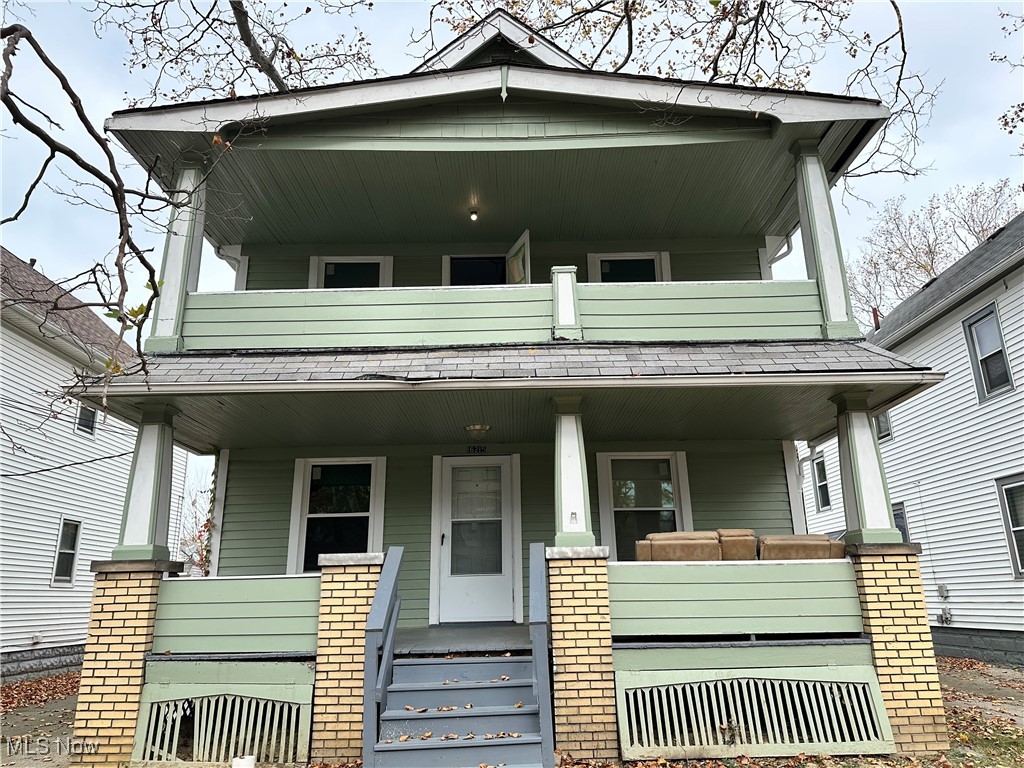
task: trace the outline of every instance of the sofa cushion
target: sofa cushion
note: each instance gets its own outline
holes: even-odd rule
[[[667,532],[651,533],[646,536],[647,541],[659,541],[680,540],[695,541],[700,540],[713,541],[718,542],[718,534],[714,531],[678,531],[676,532]]]
[[[687,540],[671,539],[669,540],[655,540],[650,542],[651,546],[652,560],[657,561],[718,561],[722,559],[720,546],[717,540],[705,539],[693,539]]]
[[[831,543],[827,536],[817,535],[768,535],[760,538],[758,547],[760,560],[830,559],[832,550]]]
[[[757,548],[757,541],[752,530],[746,529],[719,529],[722,559],[731,561],[742,560],[756,560]]]

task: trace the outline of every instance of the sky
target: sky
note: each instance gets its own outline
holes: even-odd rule
[[[881,177],[858,181],[856,194],[877,206],[895,195],[905,195],[911,208],[923,204],[931,194],[942,192],[956,184],[973,185],[1007,176],[1019,184],[1022,172],[1018,141],[999,129],[996,120],[1009,104],[1023,99],[1021,77],[1004,64],[990,62],[990,52],[1019,53],[1023,38],[1003,39],[997,9],[1023,10],[1024,2],[902,2],[912,64],[925,72],[933,84],[943,81],[930,124],[922,130],[921,161],[931,169],[917,178]],[[96,35],[83,3],[57,1],[24,3],[20,15],[78,88],[89,115],[98,123],[115,110],[124,108],[127,93],[138,94],[145,88],[145,73],[129,74],[123,63],[126,49],[123,39],[114,32]],[[116,224],[107,213],[69,203],[42,188],[21,220],[3,227],[0,236],[5,246],[23,258],[36,258],[40,269],[54,279],[71,275],[106,253],[114,239]],[[376,62],[386,75],[409,72],[418,61],[408,47],[409,31],[426,23],[429,2],[385,2],[359,20],[372,43]],[[1,207],[5,217],[18,207],[24,189],[46,155],[35,142],[11,128],[5,111],[0,153],[3,170]],[[871,205],[845,196],[838,187],[834,192],[839,227],[847,255],[855,254],[870,225]],[[45,76],[24,53],[17,60],[13,87],[16,92],[42,94],[50,88]],[[199,281],[201,290],[230,290],[234,281],[230,268],[207,252]],[[814,72],[810,85],[814,90],[839,91],[845,74],[839,58],[828,57]],[[887,2],[858,1],[853,12],[868,25],[884,24],[890,12]],[[799,252],[776,267],[776,278],[800,278],[804,272]],[[79,138],[71,128],[73,121],[65,106],[44,101],[53,118],[66,127],[70,142]],[[141,238],[158,255],[162,239],[157,228]],[[121,154],[127,179],[142,184],[142,174]],[[346,24],[347,18],[334,16],[321,23]]]

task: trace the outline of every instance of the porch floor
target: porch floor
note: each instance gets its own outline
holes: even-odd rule
[[[455,624],[424,627],[397,629],[395,637],[395,654],[400,655],[439,654],[445,653],[522,651],[530,649],[529,627],[524,624]]]

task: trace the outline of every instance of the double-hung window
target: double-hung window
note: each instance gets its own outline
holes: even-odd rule
[[[1011,561],[1015,576],[1019,579],[1024,578],[1024,474],[1017,474],[996,481],[1000,504],[1003,513],[1008,539]]]
[[[289,571],[295,573],[319,571],[319,556],[323,554],[340,554],[378,552],[382,550],[385,458],[380,458],[301,460],[297,461],[290,536]]]
[[[818,511],[822,511],[830,509],[831,503],[826,467],[824,457],[817,457],[813,463],[813,469],[815,488],[815,495]]]
[[[1014,388],[1006,350],[1001,331],[995,302],[965,320],[964,327],[979,400],[983,400]]]
[[[79,521],[63,518],[60,522],[51,583],[54,586],[70,587],[74,585],[75,571],[80,537],[81,525]]]
[[[80,403],[77,415],[75,428],[78,432],[89,435],[94,435],[96,430],[97,415],[95,409],[89,407]]]

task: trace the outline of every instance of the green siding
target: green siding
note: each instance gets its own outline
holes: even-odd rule
[[[746,644],[730,646],[712,645],[697,647],[613,648],[613,662],[616,673],[627,670],[649,671],[702,670],[741,670],[753,668],[820,667],[845,666],[872,666],[871,647],[868,642],[852,644],[815,644],[808,640],[808,644],[792,645],[756,645]]]
[[[847,560],[829,560],[818,562],[750,562],[613,564],[609,568],[609,592],[613,634],[622,636],[665,635],[681,636],[826,633],[858,633],[863,631],[859,601],[852,563]]]
[[[773,443],[761,449],[749,448],[719,452],[687,452],[687,461],[694,530],[713,530],[719,528],[753,528],[758,536],[764,535],[793,533],[792,519],[783,452],[780,443]]]
[[[398,585],[401,601],[400,626],[421,626],[426,624],[428,617],[432,486],[432,457],[428,455],[415,456],[389,456],[386,470],[384,536],[385,547],[400,545],[405,547]]]
[[[286,459],[255,459],[233,460],[229,461],[224,507],[225,511],[221,525],[218,576],[237,576],[285,573],[287,566],[287,551],[294,470],[294,461]]]

